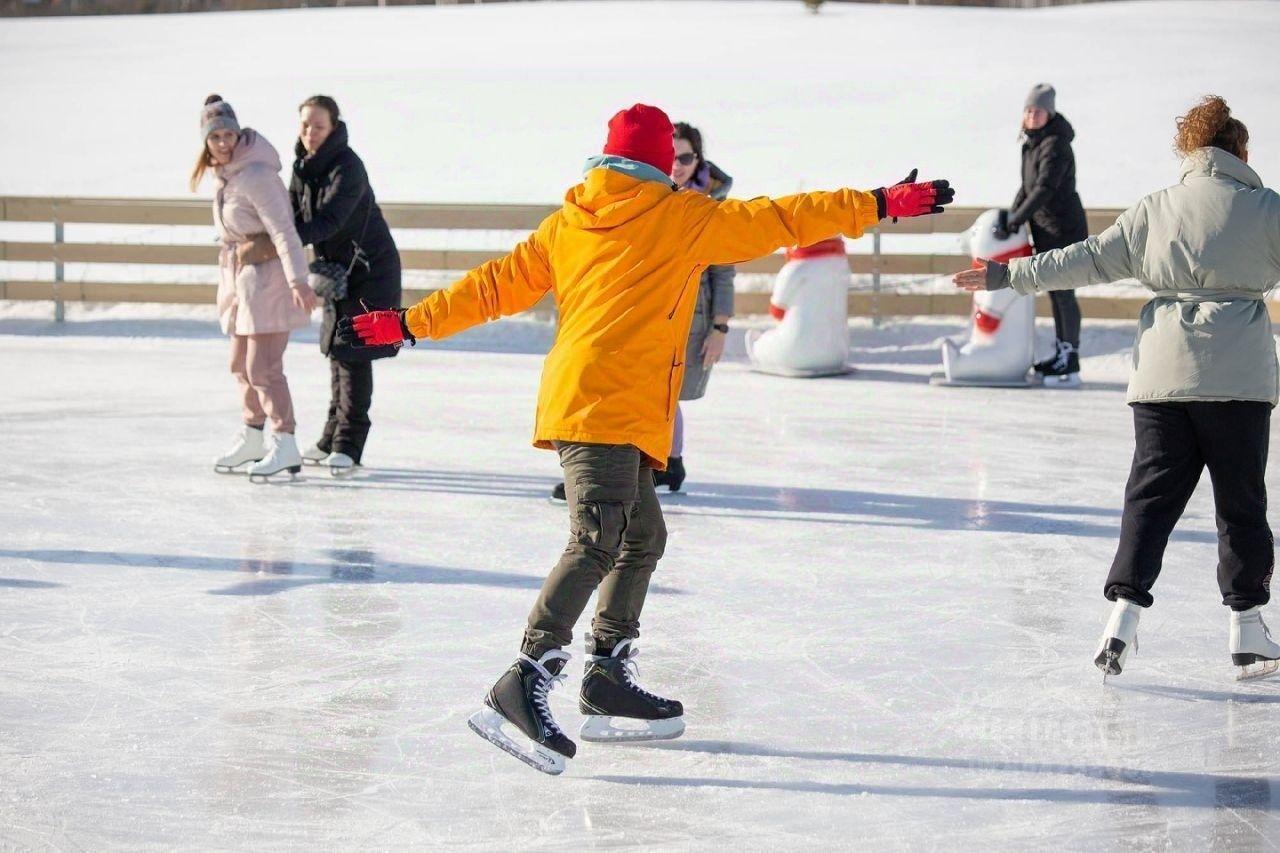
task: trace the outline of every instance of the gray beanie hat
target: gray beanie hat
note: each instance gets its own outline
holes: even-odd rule
[[[1043,109],[1051,116],[1056,114],[1055,104],[1056,92],[1053,86],[1045,83],[1040,83],[1032,87],[1024,105],[1024,109],[1035,107]]]
[[[220,99],[216,99],[206,103],[202,108],[201,115],[201,130],[202,140],[206,140],[214,132],[220,130],[232,130],[238,133],[241,129],[233,109],[230,104]]]

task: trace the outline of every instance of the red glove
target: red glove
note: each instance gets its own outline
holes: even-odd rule
[[[401,345],[406,339],[415,344],[417,340],[408,330],[404,323],[402,310],[376,310],[345,319],[340,323],[339,336],[343,338],[344,327],[349,323],[350,332],[359,340],[359,344],[364,346]]]
[[[944,206],[954,201],[954,191],[946,179],[920,183],[914,183],[918,170],[913,169],[905,180],[888,188],[883,188],[873,191],[877,198],[880,218],[893,217],[895,222],[898,217],[912,217],[943,212]]]

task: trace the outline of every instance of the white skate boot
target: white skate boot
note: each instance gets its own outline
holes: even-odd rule
[[[1118,598],[1115,603],[1095,657],[1095,664],[1103,673],[1104,684],[1107,675],[1117,675],[1122,672],[1130,652],[1137,649],[1137,639],[1136,634],[1142,607],[1128,599]]]
[[[1261,608],[1256,606],[1246,611],[1231,611],[1229,646],[1233,664],[1240,668],[1236,679],[1240,681],[1266,677],[1275,674],[1280,667],[1280,645],[1273,641],[1261,613]]]
[[[323,464],[330,454],[326,451],[321,450],[317,444],[313,444],[301,453],[303,464],[317,466]]]
[[[344,453],[334,451],[328,456],[324,464],[328,465],[331,475],[336,478],[344,478],[353,476],[359,466],[352,457]]]
[[[251,482],[259,484],[266,483],[270,477],[287,470],[292,477],[302,470],[302,457],[298,450],[294,435],[285,433],[273,433],[269,445],[267,455],[249,469],[249,477]]]
[[[244,425],[236,435],[231,446],[225,454],[215,460],[215,472],[225,474],[236,473],[236,469],[243,465],[261,460],[265,454],[264,439],[264,429]]]

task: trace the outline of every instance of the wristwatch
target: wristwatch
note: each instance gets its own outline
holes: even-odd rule
[[[712,329],[720,332],[723,334],[728,334],[730,326],[726,323],[717,323],[712,325]]]

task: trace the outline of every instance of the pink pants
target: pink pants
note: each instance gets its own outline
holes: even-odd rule
[[[231,371],[238,381],[242,396],[244,423],[259,428],[270,418],[273,432],[293,434],[295,430],[294,410],[288,385],[283,369],[283,355],[289,339],[289,332],[232,336]]]

